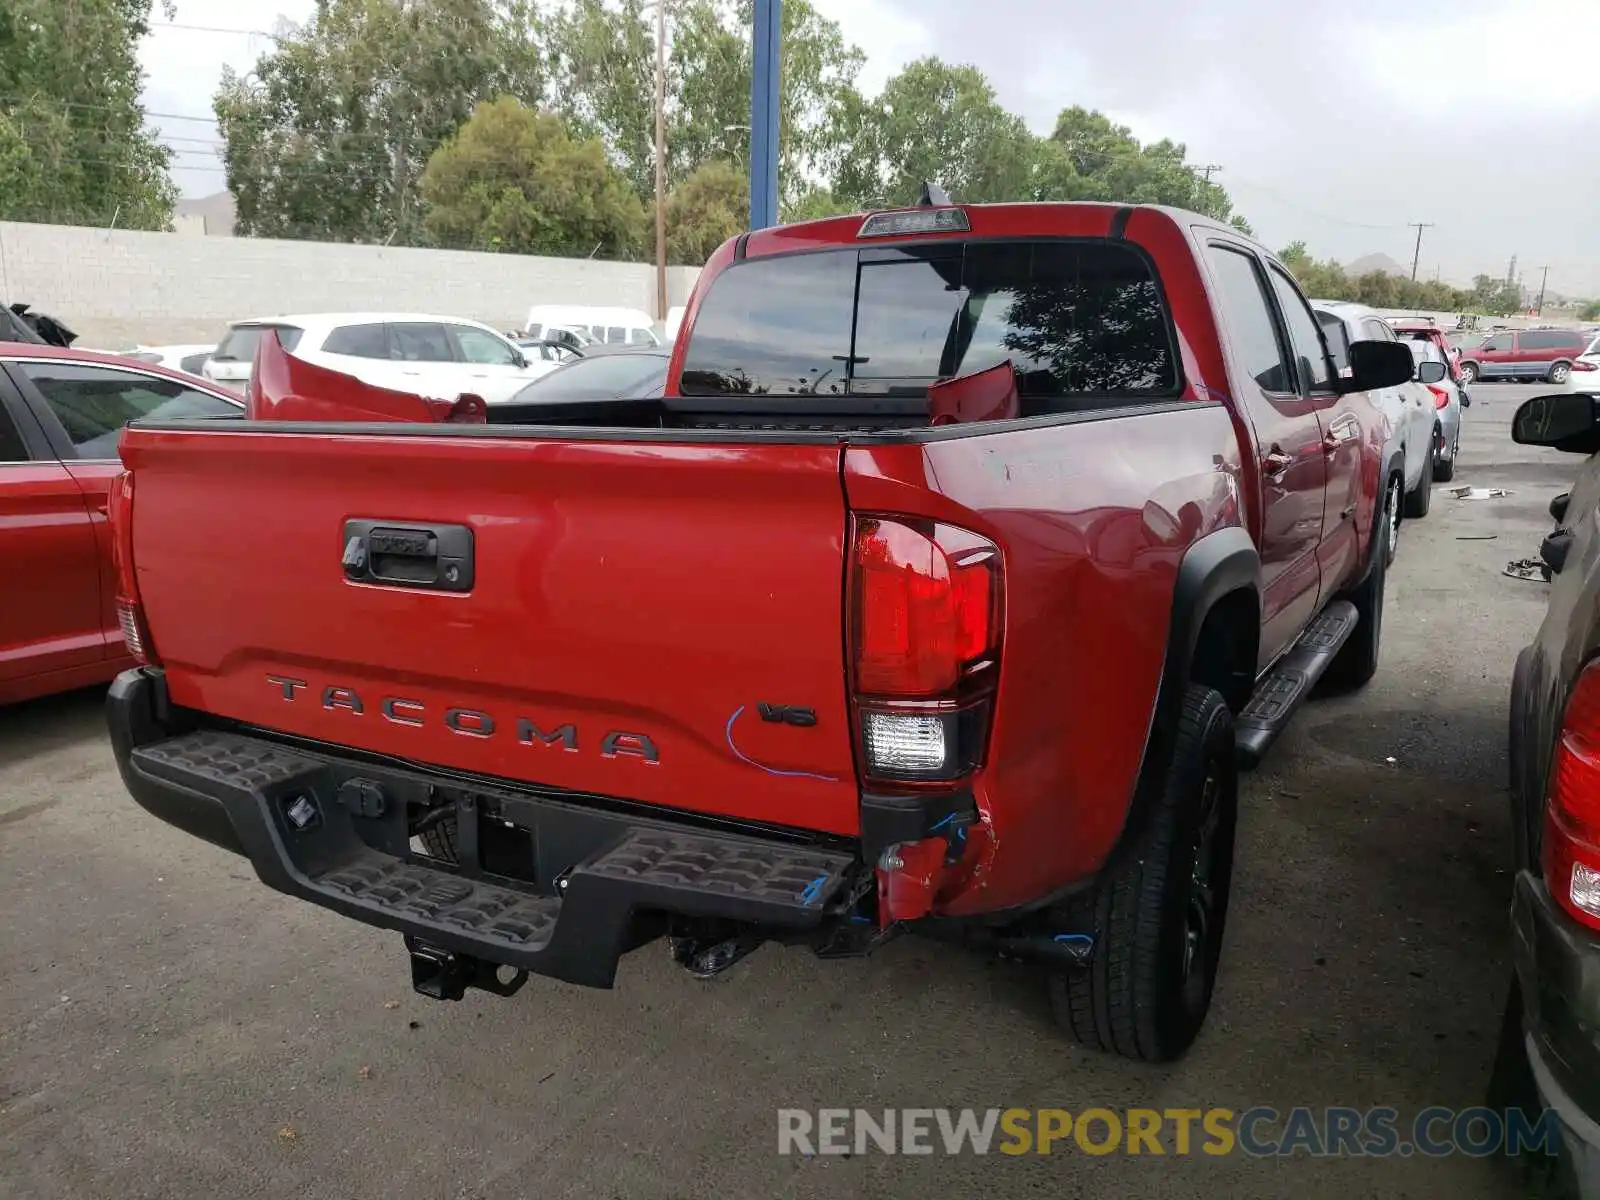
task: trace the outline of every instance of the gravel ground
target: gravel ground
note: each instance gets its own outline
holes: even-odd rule
[[[1477,1197],[1518,1194],[1507,1172],[1477,1160],[1103,1156],[810,1159],[775,1154],[778,1107],[1231,1107],[1476,1105],[1483,1099],[1509,976],[1504,712],[1513,657],[1542,618],[1545,586],[1502,577],[1505,562],[1535,553],[1549,497],[1567,485],[1574,462],[1509,444],[1510,412],[1533,388],[1480,385],[1465,424],[1457,483],[1510,487],[1510,498],[1470,503],[1438,491],[1430,517],[1407,525],[1390,580],[1381,673],[1359,696],[1313,702],[1244,789],[1232,923],[1212,1019],[1190,1056],[1171,1068],[1140,1067],[1077,1049],[1057,1036],[1031,971],[908,938],[869,959],[824,963],[801,951],[767,947],[710,985],[676,971],[659,945],[626,959],[615,991],[597,993],[535,979],[512,1001],[475,993],[456,1005],[414,996],[399,939],[266,891],[244,862],[160,825],[125,797],[103,731],[98,694],[73,694],[0,712],[0,1060],[0,1194],[27,1198],[82,1197],[568,1197],[1048,1195]]]

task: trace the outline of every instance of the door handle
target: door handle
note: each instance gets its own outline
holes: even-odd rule
[[[1263,458],[1262,463],[1266,476],[1270,479],[1276,481],[1281,479],[1294,462],[1294,457],[1275,445]]]
[[[1336,455],[1342,443],[1342,439],[1331,433],[1322,438],[1322,446],[1325,457],[1331,458]]]
[[[473,588],[475,571],[473,531],[464,525],[423,525],[366,520],[348,520],[343,525],[341,567],[346,578],[352,582],[451,592],[467,592]]]

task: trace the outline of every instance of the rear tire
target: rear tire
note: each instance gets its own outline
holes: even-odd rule
[[[1451,448],[1450,458],[1437,458],[1433,467],[1433,481],[1438,482],[1449,482],[1454,479],[1456,457],[1459,450],[1459,437]]]
[[[1570,363],[1558,362],[1552,366],[1546,377],[1547,382],[1557,385],[1564,384],[1570,377],[1572,369]]]
[[[1237,806],[1237,776],[1232,712],[1218,691],[1196,684],[1188,687],[1163,787],[1135,843],[1111,866],[1093,891],[1065,902],[1052,915],[1057,929],[1092,932],[1095,941],[1089,966],[1052,971],[1047,982],[1056,1023],[1082,1044],[1140,1061],[1163,1062],[1178,1058],[1191,1046],[1207,1015],[1219,963],[1231,881]]]
[[[1426,516],[1430,510],[1433,478],[1437,468],[1438,456],[1437,445],[1438,431],[1436,428],[1430,438],[1428,461],[1422,473],[1416,489],[1405,494],[1404,509],[1404,517],[1408,519],[1418,519]]]
[[[1358,613],[1358,623],[1324,676],[1323,685],[1335,690],[1353,690],[1366,684],[1375,675],[1380,658],[1383,609],[1386,583],[1387,565],[1382,554],[1377,552],[1367,577],[1345,598],[1355,605]]]

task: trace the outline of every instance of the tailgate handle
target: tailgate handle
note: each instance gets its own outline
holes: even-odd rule
[[[341,566],[346,578],[352,582],[447,592],[470,592],[475,576],[473,531],[467,526],[451,524],[423,524],[372,519],[350,519],[343,522]]]

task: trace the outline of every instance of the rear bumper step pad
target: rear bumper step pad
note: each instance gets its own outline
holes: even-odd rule
[[[530,825],[534,841],[586,851],[558,874],[559,897],[502,877],[474,876],[406,856],[405,845],[357,827],[357,819],[340,800],[340,785],[352,778],[377,779],[403,797],[407,786],[426,788],[421,773],[394,771],[290,749],[260,738],[225,732],[200,731],[141,745],[130,744],[138,721],[117,721],[113,693],[113,738],[124,780],[140,804],[171,823],[248,855],[263,881],[276,889],[375,926],[393,929],[459,954],[588,986],[611,987],[620,956],[661,930],[637,919],[643,914],[715,918],[800,930],[820,925],[855,872],[857,860],[844,851],[580,812],[570,803],[522,794],[500,811]],[[390,816],[403,829],[404,810]]]

